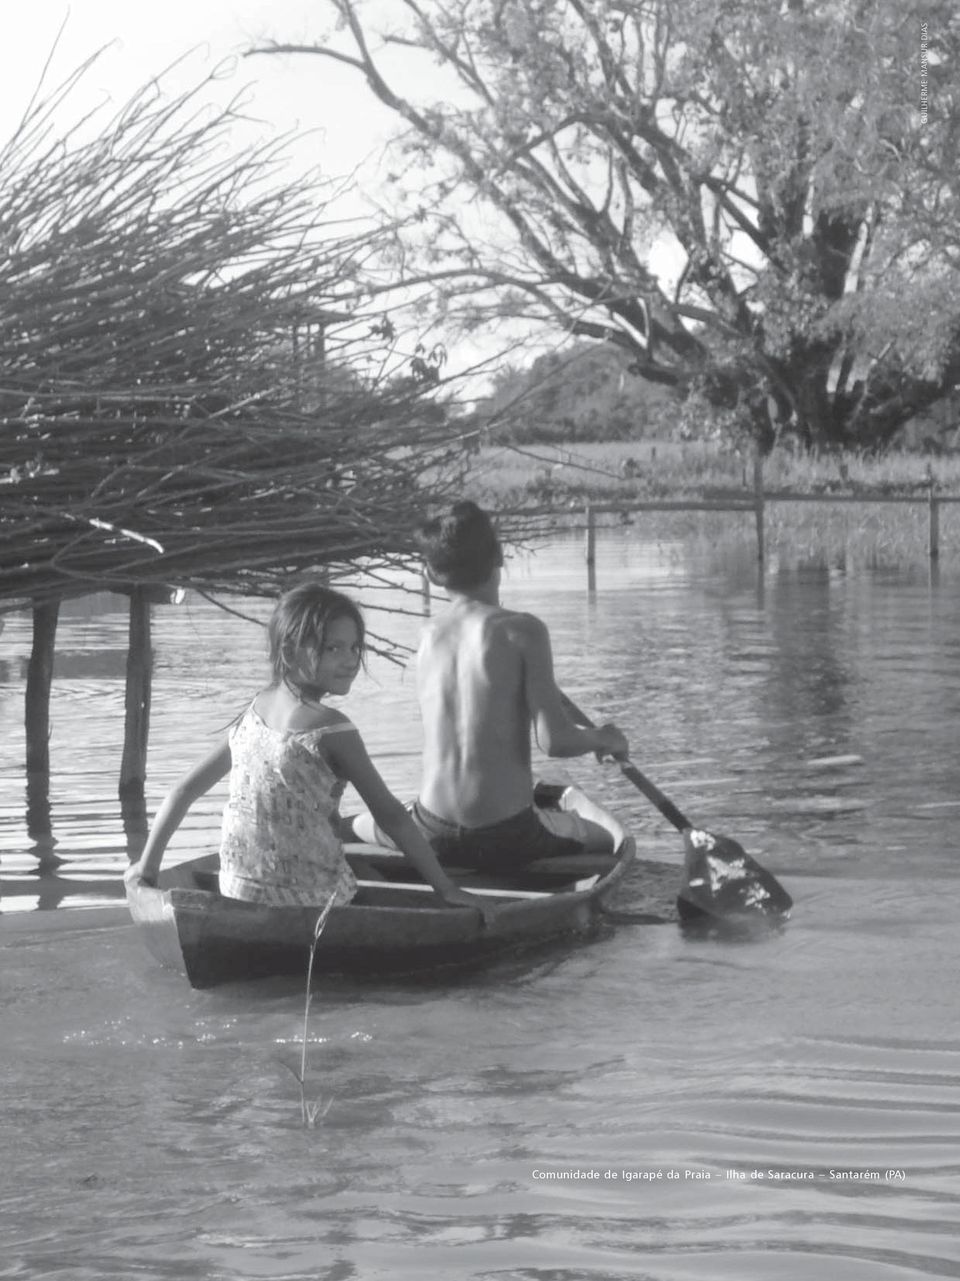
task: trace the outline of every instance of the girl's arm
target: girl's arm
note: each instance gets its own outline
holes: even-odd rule
[[[192,804],[207,792],[230,771],[231,755],[229,742],[224,742],[180,780],[167,795],[156,814],[139,861],[128,868],[124,878],[126,883],[131,885],[139,882],[155,885],[158,871],[166,846]]]
[[[467,906],[481,913],[486,925],[495,917],[495,909],[484,899],[459,888],[439,864],[434,851],[401,802],[389,791],[370,758],[358,732],[339,733],[324,741],[324,750],[339,774],[354,786],[378,826],[387,833],[412,864],[445,903],[452,906]]]

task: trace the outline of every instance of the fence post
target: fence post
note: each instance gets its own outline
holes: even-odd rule
[[[585,508],[586,524],[585,547],[585,558],[587,570],[587,586],[588,592],[594,592],[596,588],[595,524],[595,516],[592,506],[588,503]]]
[[[753,477],[754,481],[754,506],[758,552],[758,561],[763,564],[765,557],[765,508],[763,474],[763,457],[758,447],[754,455]]]
[[[425,570],[421,571],[421,582],[422,610],[424,617],[430,617],[431,613],[431,582]]]
[[[935,490],[935,481],[931,474],[929,481],[929,540],[928,547],[930,560],[936,562],[939,558],[939,513],[940,505]]]

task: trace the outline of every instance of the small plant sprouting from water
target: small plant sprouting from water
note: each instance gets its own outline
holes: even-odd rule
[[[308,1128],[313,1128],[318,1120],[326,1116],[334,1100],[333,1095],[322,1106],[320,1101],[312,1102],[307,1100],[305,1092],[307,1061],[308,1029],[309,1013],[312,997],[312,978],[316,948],[336,898],[333,894],[318,916],[309,950],[306,974],[305,999],[301,1058],[299,1072],[291,1068],[299,1083],[302,1123]]]

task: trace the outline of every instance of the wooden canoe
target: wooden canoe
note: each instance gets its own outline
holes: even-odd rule
[[[499,909],[493,925],[485,928],[476,910],[444,906],[398,852],[374,846],[345,846],[345,852],[358,877],[359,891],[349,904],[332,909],[316,947],[314,973],[398,975],[452,966],[472,966],[499,956],[590,931],[604,903],[635,857],[635,841],[611,818],[619,837],[614,855],[592,853],[535,862],[507,879],[449,870],[464,887],[492,897]],[[279,975],[304,975],[320,907],[270,907],[230,899],[219,895],[216,854],[190,860],[161,872],[158,888],[139,885],[128,889],[128,905],[149,949],[163,965],[184,972],[194,988]]]

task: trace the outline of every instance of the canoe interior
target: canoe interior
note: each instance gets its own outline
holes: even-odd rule
[[[347,847],[346,854],[358,875],[359,891],[350,904],[332,910],[315,952],[315,971],[356,975],[403,975],[482,964],[494,957],[541,945],[560,937],[587,933],[596,923],[599,902],[621,877],[635,854],[633,842],[627,837],[614,855],[585,854],[526,866],[521,873],[498,881],[468,871],[455,876],[463,885],[491,899],[500,908],[493,927],[485,928],[475,910],[443,906],[398,852],[369,846]],[[277,975],[303,975],[319,909],[312,907],[281,908],[229,900],[218,893],[218,856],[210,855],[164,870],[158,890],[143,886],[130,892],[130,908],[152,953],[166,966],[184,971],[194,988]]]
[[[619,849],[616,854],[588,853],[532,863],[520,872],[503,878],[450,868],[450,875],[466,888],[485,895],[510,898],[530,894],[553,893],[588,889],[617,866],[621,856]],[[346,857],[358,879],[359,891],[350,906],[368,905],[376,903],[424,908],[423,894],[432,892],[399,852],[377,846],[346,846]],[[211,855],[189,861],[163,873],[160,878],[162,888],[179,888],[203,890],[219,896],[218,856]]]

